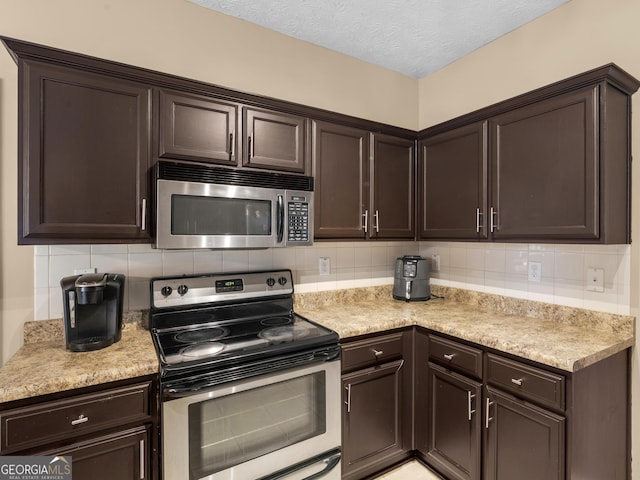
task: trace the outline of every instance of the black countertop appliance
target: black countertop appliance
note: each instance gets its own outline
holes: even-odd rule
[[[121,274],[100,273],[96,274],[75,275],[62,278],[60,282],[63,294],[64,323],[65,329],[66,349],[73,351],[88,351],[101,349],[119,341],[121,337],[125,276]]]

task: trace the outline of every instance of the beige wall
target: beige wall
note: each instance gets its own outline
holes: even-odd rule
[[[333,52],[202,8],[184,0],[107,0],[101,1],[71,0],[2,0],[0,19],[0,35],[16,38],[205,81],[242,91],[274,97],[408,128],[417,129],[417,80]],[[0,286],[1,358],[5,361],[22,343],[22,323],[33,318],[33,248],[17,246],[17,67],[3,47],[0,51],[0,221]]]
[[[419,126],[424,128],[510,97],[605,64],[612,62],[640,79],[640,2],[636,0],[573,0],[556,10],[495,41],[419,82]],[[631,246],[631,312],[637,316],[640,312],[640,244],[637,240],[640,236],[640,169],[635,164],[633,174],[633,209],[632,231],[636,240]],[[640,359],[634,351],[632,362],[632,433],[632,455],[636,460],[640,455],[640,399]],[[635,93],[632,123],[633,156],[640,159],[640,93]],[[634,479],[640,478],[640,464],[633,462]]]

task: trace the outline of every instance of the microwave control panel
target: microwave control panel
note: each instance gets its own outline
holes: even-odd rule
[[[288,219],[287,232],[287,243],[292,244],[306,245],[311,244],[312,239],[310,232],[310,207],[306,197],[299,195],[292,195],[288,198],[287,205],[287,215]]]

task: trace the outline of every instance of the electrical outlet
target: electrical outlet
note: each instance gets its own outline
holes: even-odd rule
[[[598,268],[589,267],[587,270],[586,289],[588,291],[600,292],[604,292],[604,269]]]
[[[330,257],[319,257],[318,262],[319,275],[323,276],[328,275],[330,275]]]
[[[441,267],[440,266],[440,255],[438,254],[433,254],[431,258],[431,271],[434,272],[439,272]]]
[[[541,282],[541,273],[542,267],[541,262],[530,261],[528,264],[528,280],[532,282]]]

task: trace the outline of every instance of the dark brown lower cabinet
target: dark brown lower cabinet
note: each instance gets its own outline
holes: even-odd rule
[[[111,435],[78,443],[62,449],[43,452],[42,455],[68,455],[72,457],[72,472],[74,480],[143,480],[150,479],[150,460],[148,450],[150,443],[150,427],[140,427]]]
[[[346,480],[363,479],[410,457],[412,452],[412,391],[411,387],[412,369],[411,344],[414,332],[408,331],[375,336],[343,345],[342,374],[343,395],[342,426],[342,478]]]
[[[482,384],[431,363],[429,363],[429,403],[428,410],[430,417],[427,439],[426,458],[451,480],[475,480],[480,478],[481,464],[482,401]]]
[[[503,393],[488,386],[485,404],[486,409],[485,480],[559,480],[564,479],[565,418],[552,412]]]
[[[0,441],[0,455],[46,455],[71,456],[73,480],[158,480],[158,454],[159,446],[158,423],[158,386],[156,376],[139,378],[39,397],[0,404],[0,427],[2,434]]]

